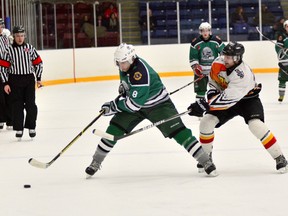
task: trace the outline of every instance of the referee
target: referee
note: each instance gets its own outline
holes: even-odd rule
[[[16,137],[20,140],[23,135],[23,129],[26,128],[29,130],[29,136],[32,138],[36,136],[36,132],[37,106],[35,102],[35,83],[37,80],[37,86],[41,87],[41,77],[43,69],[43,64],[41,58],[33,46],[25,42],[25,29],[21,26],[14,26],[12,31],[14,39],[13,44],[6,49],[4,53],[0,58],[0,70],[5,92],[10,95],[11,99],[13,122],[13,128],[16,132]],[[26,111],[26,115],[24,114],[24,110]]]
[[[6,123],[6,129],[12,129],[12,110],[10,106],[9,99],[9,95],[6,94],[4,90],[4,83],[3,85],[1,78],[0,81],[0,129],[3,129],[4,127],[5,121]],[[3,54],[10,43],[10,38],[12,37],[9,30],[5,28],[5,24],[3,19],[1,17],[0,19],[0,56],[3,55]]]

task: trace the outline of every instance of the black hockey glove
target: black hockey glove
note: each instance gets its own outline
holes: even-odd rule
[[[205,100],[204,98],[199,99],[201,100],[196,101],[196,102],[191,104],[187,109],[192,111],[189,113],[188,114],[192,116],[202,117],[204,112],[209,110],[209,108],[210,108],[208,104]]]
[[[109,101],[111,102],[107,102],[102,105],[101,110],[104,110],[104,116],[108,116],[116,114],[118,112],[116,102],[114,101]]]
[[[220,93],[218,90],[214,89],[210,89],[207,93],[207,97],[208,101],[212,99],[212,98]]]
[[[252,98],[258,96],[258,95],[262,89],[262,85],[260,82],[258,85],[248,92],[248,94],[243,98],[245,99]]]
[[[129,98],[129,87],[127,83],[123,81],[122,81],[119,86],[118,90],[119,94],[120,95],[124,97],[128,96]]]

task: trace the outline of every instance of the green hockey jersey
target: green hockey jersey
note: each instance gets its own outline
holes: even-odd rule
[[[117,108],[123,111],[134,112],[138,111],[142,108],[150,108],[163,102],[169,100],[169,95],[158,74],[148,63],[141,58],[137,57],[134,61],[130,68],[127,72],[119,71],[120,75],[120,81],[126,83],[129,88],[126,93],[126,97],[121,97],[117,102]]]
[[[201,65],[204,74],[209,73],[210,71],[211,65],[213,61],[217,58],[223,49],[225,45],[222,41],[218,36],[210,35],[210,37],[206,40],[204,40],[202,36],[200,36],[196,38],[191,42],[189,58],[191,68],[193,64],[197,64]]]

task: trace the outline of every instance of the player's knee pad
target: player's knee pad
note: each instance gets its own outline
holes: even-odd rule
[[[219,123],[219,119],[215,116],[210,114],[207,114],[201,119],[199,129],[200,129],[200,133],[210,133],[214,130],[215,126]]]
[[[248,125],[249,129],[252,133],[253,134],[259,139],[261,139],[269,130],[265,124],[264,122],[263,122],[259,119],[251,119],[250,121],[249,119]]]

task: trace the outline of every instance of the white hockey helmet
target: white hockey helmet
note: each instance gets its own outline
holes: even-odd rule
[[[199,27],[199,31],[201,32],[201,30],[210,30],[211,32],[211,25],[207,22],[202,22]]]
[[[132,64],[134,60],[137,56],[134,48],[133,45],[124,43],[121,43],[116,50],[114,54],[114,61],[117,66],[119,62],[124,62],[128,61],[131,65]]]
[[[287,24],[288,26],[288,20],[287,20],[285,21],[284,21],[283,26],[284,30]]]

